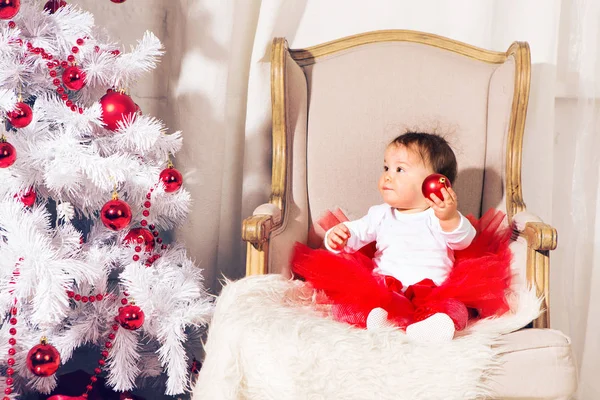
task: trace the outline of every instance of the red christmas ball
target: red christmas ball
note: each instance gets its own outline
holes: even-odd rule
[[[126,117],[131,118],[136,112],[136,104],[128,95],[117,92],[111,92],[104,95],[100,100],[102,108],[102,120],[105,124],[106,128],[113,131],[117,129],[118,122],[123,121]]]
[[[56,372],[60,364],[60,355],[56,349],[51,345],[43,342],[35,346],[29,351],[26,359],[27,367],[34,375],[42,377],[48,377]]]
[[[118,199],[115,199],[107,202],[101,210],[100,216],[103,223],[109,229],[116,231],[123,229],[131,222],[132,216],[130,207],[126,202]]]
[[[442,174],[432,174],[426,177],[422,185],[422,192],[425,198],[431,199],[431,194],[435,194],[440,200],[443,200],[443,195],[441,191],[442,188],[450,188],[451,184],[450,180]]]
[[[10,166],[15,162],[17,154],[15,148],[9,143],[4,141],[0,141],[0,168],[6,168]]]
[[[140,328],[143,324],[145,318],[142,310],[137,306],[133,304],[129,304],[121,308],[117,317],[118,321],[123,328],[130,330],[136,330]]]
[[[16,128],[22,128],[27,126],[31,123],[33,116],[31,107],[27,104],[19,101],[16,105],[15,109],[7,114],[7,117],[10,123]],[[0,0],[0,2],[3,1],[5,0]]]
[[[123,3],[126,1],[124,0],[110,0],[114,3],[120,3],[118,4]]]
[[[36,199],[36,193],[34,189],[33,188],[29,188],[29,190],[24,193],[16,194],[14,197],[19,199],[24,205],[28,207],[32,207],[35,203]]]
[[[124,239],[124,243],[125,242],[134,246],[140,245],[143,243],[145,247],[145,252],[151,253],[154,248],[155,244],[155,240],[153,234],[148,229],[142,228],[132,228],[129,232]]]
[[[183,182],[183,178],[181,173],[177,169],[170,167],[163,170],[160,174],[160,181],[164,184],[165,188],[165,192],[174,192],[178,190],[182,186]]]
[[[64,84],[68,89],[76,91],[82,89],[86,84],[85,80],[86,74],[79,67],[75,66],[70,66],[63,71],[62,80]]]
[[[14,17],[18,13],[20,9],[20,0],[0,0],[0,19],[10,19]]]
[[[55,13],[58,9],[63,7],[67,5],[66,1],[62,0],[51,0],[47,2],[46,2],[43,9],[51,14]]]

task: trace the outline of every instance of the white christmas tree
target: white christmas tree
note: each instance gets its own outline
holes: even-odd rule
[[[63,1],[4,0],[0,1],[0,136],[0,310],[6,313],[0,328],[0,388],[10,400],[19,392],[33,389],[48,394],[56,385],[56,368],[71,358],[75,349],[83,345],[98,346],[98,364],[84,398],[102,373],[106,375],[107,383],[119,391],[134,389],[137,378],[167,373],[166,394],[178,394],[188,389],[190,364],[185,346],[187,330],[204,326],[210,317],[212,303],[203,286],[201,271],[187,258],[183,245],[163,242],[160,234],[185,221],[191,198],[182,186],[182,177],[168,159],[183,146],[180,132],[168,133],[162,121],[143,113],[126,91],[138,78],[154,68],[163,53],[161,42],[149,32],[128,52],[123,52],[94,26],[93,15]]]

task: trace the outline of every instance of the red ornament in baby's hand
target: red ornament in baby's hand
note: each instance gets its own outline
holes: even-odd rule
[[[431,194],[435,194],[440,200],[443,200],[443,195],[441,192],[441,188],[450,188],[451,184],[450,180],[442,174],[432,174],[426,177],[422,185],[422,192],[424,197],[431,200]]]

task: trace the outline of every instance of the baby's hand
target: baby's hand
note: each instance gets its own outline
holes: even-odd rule
[[[331,249],[336,250],[340,250],[344,248],[348,240],[351,235],[349,229],[344,223],[340,223],[333,228],[329,233],[326,238],[327,244]]]
[[[457,228],[460,223],[460,216],[457,207],[458,202],[456,193],[454,192],[452,188],[442,188],[441,191],[444,199],[439,199],[435,194],[431,194],[431,199],[426,199],[427,204],[433,209],[436,216],[440,221],[441,226],[444,231],[451,231]]]

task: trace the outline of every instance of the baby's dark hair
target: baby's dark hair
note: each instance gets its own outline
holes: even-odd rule
[[[434,172],[445,175],[454,184],[457,173],[457,163],[455,155],[448,143],[443,137],[435,134],[416,132],[408,132],[395,138],[390,144],[396,146],[403,146],[417,151],[420,155],[423,161],[431,166]]]

